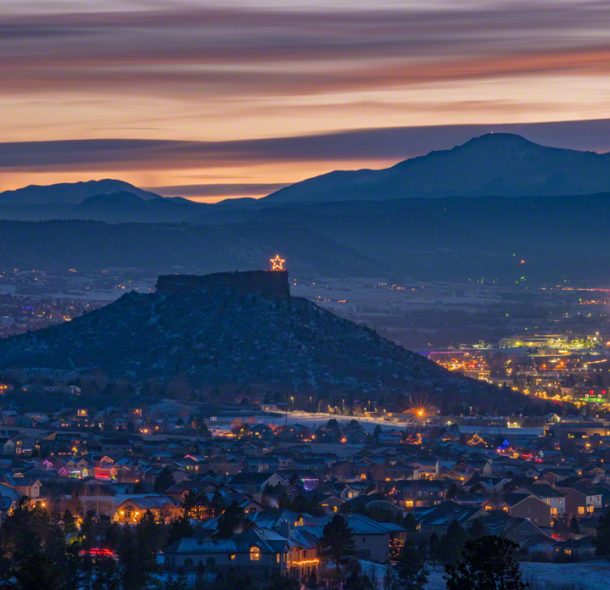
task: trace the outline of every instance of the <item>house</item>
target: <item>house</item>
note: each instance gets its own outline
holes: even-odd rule
[[[138,442],[140,437],[133,437],[133,439],[129,437],[109,437],[107,438],[103,438],[100,442],[102,453],[109,455],[121,456],[133,454],[134,444],[137,438]]]
[[[488,499],[483,502],[482,507],[484,511],[501,510],[509,514],[514,517],[527,519],[539,527],[551,527],[553,522],[551,511],[551,507],[545,502],[532,494],[526,493],[518,493],[515,492],[504,495],[500,500],[496,501]]]
[[[380,522],[369,518],[360,514],[354,513],[347,516],[347,523],[353,534],[356,556],[365,560],[381,563],[387,563],[390,558],[390,547],[393,539],[397,539],[401,545],[406,539],[406,529],[397,524],[389,522]]]
[[[445,500],[447,488],[451,484],[446,480],[402,480],[391,483],[389,494],[394,497],[399,504],[403,506],[406,510],[410,510],[414,508],[429,507],[439,504]]]
[[[564,541],[555,542],[555,559],[558,561],[579,561],[585,559],[591,559],[595,556],[596,552],[595,548],[592,543],[592,540],[590,536],[579,536],[581,537],[569,539]]]
[[[603,508],[603,500],[604,494],[603,490],[595,486],[589,487],[576,484],[569,487],[558,487],[558,490],[564,493],[566,497],[566,512],[569,518],[574,516],[581,517],[590,515]]]
[[[365,481],[357,481],[344,484],[343,488],[341,490],[340,494],[340,498],[346,501],[353,499],[361,495],[368,493],[372,487],[370,483]]]
[[[289,544],[290,550],[288,555],[287,566],[289,575],[298,579],[304,580],[317,579],[320,565],[319,546],[319,538],[305,527],[297,526],[290,531],[289,536]]]
[[[211,536],[202,538],[183,538],[168,547],[164,554],[166,566],[173,571],[185,571],[200,570],[217,574],[231,570],[245,569],[258,579],[268,579],[273,573],[287,570],[289,566],[290,545],[287,538],[274,531],[252,527],[228,539],[219,539]]]
[[[139,522],[146,512],[151,512],[157,521],[168,522],[180,516],[181,512],[180,508],[167,496],[159,494],[149,494],[147,495],[134,495],[127,498],[120,502],[117,506],[113,518],[114,521],[120,524],[135,524]]]
[[[345,502],[343,499],[333,494],[323,497],[317,504],[326,512],[332,512],[334,513],[340,511],[341,507]]]
[[[566,511],[566,494],[551,486],[545,483],[532,483],[534,484],[519,487],[513,491],[519,493],[530,493],[548,504],[551,508],[551,516],[554,520],[565,515]]]
[[[14,454],[18,456],[31,456],[38,447],[39,449],[38,441],[34,438],[27,436],[17,436],[12,439],[15,445],[14,450]]]
[[[549,537],[542,530],[531,521],[524,518],[517,518],[512,516],[501,510],[485,511],[480,521],[485,528],[486,534],[502,537],[512,541],[522,547],[527,545],[533,540]]]
[[[439,475],[440,471],[440,466],[438,460],[434,462],[418,462],[412,465],[413,471],[413,479],[417,479],[430,480],[436,479]]]
[[[31,499],[36,499],[40,497],[40,492],[42,485],[41,481],[35,477],[31,477],[21,474],[17,474],[13,476],[7,475],[2,482],[2,484],[11,488],[17,492],[21,496],[27,497]]]
[[[461,504],[451,501],[446,501],[427,509],[424,509],[420,512],[413,512],[418,523],[418,527],[423,535],[430,535],[435,532],[439,537],[445,534],[451,522],[456,521],[463,526],[481,515],[481,509],[477,506]]]
[[[229,485],[241,493],[250,495],[255,500],[260,503],[265,489],[269,487],[281,487],[288,488],[288,482],[276,473],[241,472],[229,478]]]
[[[6,455],[16,455],[16,448],[15,441],[8,437],[0,437],[0,444],[1,454]]]

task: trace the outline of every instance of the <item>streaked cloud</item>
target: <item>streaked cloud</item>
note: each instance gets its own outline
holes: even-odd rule
[[[152,171],[170,174],[180,170],[187,181],[195,170],[211,179],[218,169],[226,170],[229,178],[237,177],[243,168],[254,166],[262,169],[262,178],[273,176],[270,171],[283,165],[310,163],[321,173],[336,167],[351,167],[359,161],[381,166],[440,149],[450,148],[475,136],[491,132],[516,132],[533,141],[550,146],[606,152],[610,151],[610,120],[521,124],[429,126],[352,130],[340,132],[288,137],[208,142],[156,140],[91,140],[0,143],[0,173],[32,173],[57,172],[91,174],[98,178],[102,172],[132,180],[134,173]],[[195,182],[176,185],[147,185],[152,189],[169,196],[212,198],[243,196],[262,196],[302,177],[298,176],[275,182]],[[139,185],[146,181],[135,179]]]
[[[67,173],[89,175],[129,172],[135,180],[161,186],[190,186],[190,178],[204,175],[214,190],[238,191],[287,182],[343,164],[381,163],[461,142],[470,135],[509,124],[610,118],[610,4],[602,0],[467,0],[385,0],[367,4],[350,0],[107,0],[103,4],[81,0],[5,0],[0,7],[0,106],[5,144],[0,145],[0,189]],[[598,133],[584,147],[607,149]],[[528,127],[528,132],[542,134],[542,127]],[[571,145],[584,140],[577,134]]]

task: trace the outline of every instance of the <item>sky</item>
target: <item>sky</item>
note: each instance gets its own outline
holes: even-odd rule
[[[494,130],[514,131],[548,145],[610,152],[610,3],[606,0],[350,0],[1,0],[0,5],[0,191],[27,185],[116,177],[167,194],[212,201],[226,197],[266,195],[280,186],[338,168],[381,167],[431,150],[451,147],[479,134]]]

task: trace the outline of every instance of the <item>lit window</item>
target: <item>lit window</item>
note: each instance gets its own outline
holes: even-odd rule
[[[235,553],[231,553],[230,556],[229,555],[231,561],[235,560],[236,559],[236,555]]]
[[[585,513],[585,507],[583,506],[578,506],[578,514],[580,515],[584,515]]]
[[[252,546],[249,553],[250,555],[250,560],[253,561],[260,561],[261,557],[261,551],[259,547],[257,546]]]

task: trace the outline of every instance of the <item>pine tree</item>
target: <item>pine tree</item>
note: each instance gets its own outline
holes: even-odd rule
[[[402,588],[405,590],[423,590],[427,582],[427,572],[425,568],[425,562],[421,554],[412,542],[407,542],[403,548],[396,565],[398,575],[403,585]]]
[[[430,537],[429,542],[429,550],[428,554],[433,563],[437,563],[441,560],[440,551],[440,541],[436,532],[434,531]]]
[[[471,539],[478,539],[483,537],[487,535],[487,530],[484,523],[482,518],[478,518],[473,521],[469,531]]]
[[[467,534],[458,522],[454,519],[450,524],[446,533],[440,541],[439,548],[440,560],[445,564],[454,564],[460,559],[461,553],[467,538]]]
[[[157,493],[163,493],[170,487],[176,483],[171,470],[167,465],[161,471],[155,480],[154,485],[154,491]]]
[[[346,521],[341,515],[335,515],[327,525],[323,528],[323,535],[320,541],[320,552],[324,559],[334,564],[336,570],[338,571],[341,565],[347,562],[348,559],[354,555],[355,549],[353,534]]]
[[[218,527],[216,533],[219,538],[230,538],[238,528],[243,524],[245,517],[243,509],[234,501],[223,513],[218,520]]]
[[[605,557],[606,559],[610,559],[610,510],[602,515],[597,526],[596,535],[593,541],[596,548],[597,555]]]
[[[404,519],[403,527],[407,530],[407,532],[411,533],[415,533],[417,530],[417,522],[414,516],[411,512],[409,512]]]
[[[485,536],[480,539],[467,542],[465,546],[462,559],[456,565],[447,565],[445,578],[447,585],[447,590],[525,590],[526,585],[522,580],[519,565],[516,559],[517,545],[511,541],[497,536]]]
[[[63,523],[58,517],[51,515],[42,508],[32,505],[27,498],[22,498],[12,512],[3,523],[0,538],[0,587],[21,590],[28,590],[41,588],[75,590],[78,580],[77,569],[78,563],[74,551],[69,550],[66,544]]]
[[[163,590],[189,590],[189,586],[188,579],[183,575],[173,578],[169,579],[165,584]]]
[[[20,565],[15,572],[16,590],[40,590],[44,588],[46,590],[61,590],[64,586],[63,577],[60,568],[60,564],[56,563],[42,552],[35,552],[24,557]]]

